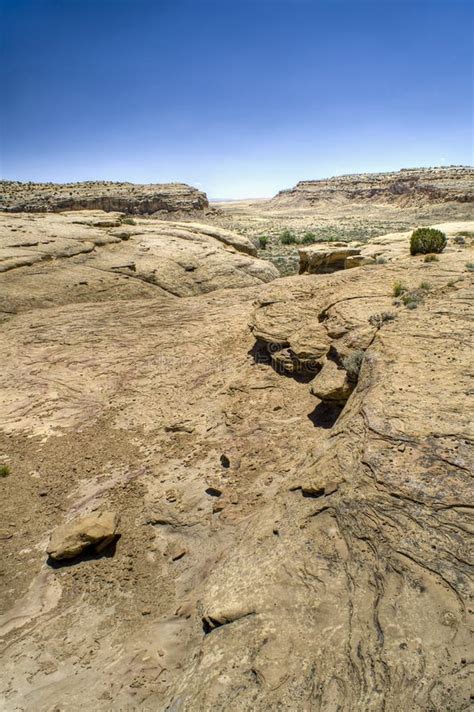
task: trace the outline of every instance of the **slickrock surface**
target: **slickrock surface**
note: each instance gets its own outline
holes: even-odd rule
[[[183,296],[205,293],[222,288],[234,288],[261,284],[278,276],[278,270],[268,262],[254,257],[256,249],[248,239],[226,230],[196,223],[183,223],[136,218],[133,225],[122,223],[120,214],[97,211],[83,211],[58,214],[0,214],[0,274],[3,273],[0,300],[0,316],[33,307],[67,303],[111,300],[160,295]]]
[[[185,213],[201,211],[209,207],[206,194],[191,186],[179,183],[143,185],[139,184],[114,182],[89,182],[62,184],[46,183],[26,183],[2,180],[0,184],[0,210],[11,212],[60,212],[70,210],[92,210],[117,211],[133,214],[152,214],[156,212],[180,212]]]
[[[466,166],[406,169],[397,172],[344,175],[321,180],[309,180],[301,181],[293,188],[279,192],[270,203],[275,207],[305,205],[316,205],[320,203],[344,203],[350,201],[372,203],[395,203],[400,206],[419,206],[432,203],[459,202],[474,202],[474,168]]]
[[[472,386],[472,274],[465,265],[474,260],[471,246],[450,242],[438,262],[424,263],[422,255],[320,275],[307,274],[206,293],[187,282],[190,271],[181,270],[181,299],[134,276],[145,269],[140,260],[115,274],[107,255],[159,239],[164,256],[170,237],[155,227],[127,226],[144,232],[109,244],[115,229],[73,224],[68,216],[51,216],[64,255],[20,265],[0,275],[4,320],[0,325],[0,458],[11,470],[0,482],[2,503],[0,583],[1,695],[6,711],[101,710],[235,711],[456,712],[470,708],[470,532],[472,528],[472,414],[467,397]],[[93,557],[56,568],[48,565],[46,552],[52,532],[61,524],[105,511],[118,513],[121,533],[114,556]],[[413,289],[429,283],[417,308],[409,309],[391,295],[396,279]],[[223,250],[228,266],[234,259],[257,260],[206,235],[208,251]],[[19,227],[31,218],[31,228],[17,240],[47,240],[38,216],[17,216]],[[183,242],[191,251],[206,233],[194,227]],[[352,365],[356,353],[362,366],[356,376]],[[86,273],[87,292],[77,286]],[[75,252],[87,242],[93,252]]]

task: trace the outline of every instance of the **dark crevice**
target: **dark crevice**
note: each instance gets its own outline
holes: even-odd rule
[[[216,628],[220,627],[225,624],[220,622],[215,619],[211,617],[204,617],[202,620],[202,624],[203,630],[206,635],[213,631]]]
[[[319,498],[325,495],[325,490],[324,486],[316,490],[312,490],[310,491],[302,488],[302,496],[306,498]]]
[[[311,518],[315,517],[321,514],[330,510],[334,511],[333,510],[333,508],[329,506],[324,506],[319,509],[313,512],[309,515]]]
[[[255,611],[249,611],[229,620],[225,619],[220,621],[212,616],[204,616],[202,619],[202,627],[205,634],[206,635],[210,633],[217,628],[222,627],[251,616],[255,615]]]
[[[311,421],[315,427],[326,429],[329,429],[333,427],[340,415],[344,407],[345,403],[333,402],[335,403],[325,402],[320,402],[307,416]]]
[[[257,364],[271,365],[272,363],[271,354],[275,353],[288,345],[287,343],[279,344],[268,343],[258,339],[248,353]]]
[[[340,355],[336,348],[332,345],[331,345],[326,355],[326,358],[330,361],[334,362],[339,368],[343,368],[342,360]]]
[[[206,494],[212,497],[219,497],[222,495],[222,491],[214,487],[208,487],[205,491]]]

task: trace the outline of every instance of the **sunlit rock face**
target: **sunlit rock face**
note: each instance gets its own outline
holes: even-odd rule
[[[344,175],[321,180],[305,180],[300,182],[293,188],[279,192],[271,202],[275,206],[327,203],[363,202],[372,203],[393,203],[403,206],[420,206],[432,203],[457,202],[474,202],[474,168],[463,166],[450,167],[406,169],[397,172]]]
[[[90,182],[63,184],[24,183],[11,181],[0,181],[0,210],[11,212],[57,212],[71,210],[91,210],[118,211],[130,214],[152,214],[156,212],[197,212],[206,210],[209,206],[206,194],[191,186],[181,183],[159,184],[140,184],[109,182]]]

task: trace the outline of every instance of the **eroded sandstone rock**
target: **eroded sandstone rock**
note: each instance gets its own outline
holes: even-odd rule
[[[134,220],[137,224],[118,228],[109,226],[115,221],[103,221],[105,213],[98,211],[80,211],[56,214],[0,214],[0,273],[7,273],[4,279],[7,286],[2,292],[0,307],[5,312],[37,306],[66,303],[77,301],[125,299],[163,295],[183,297],[224,289],[258,285],[279,277],[278,269],[269,262],[255,257],[255,248],[251,241],[230,231],[197,223],[178,223],[151,218]],[[25,273],[24,267],[37,266],[33,276]]]
[[[106,548],[118,535],[119,516],[114,512],[106,511],[96,514],[92,514],[66,523],[57,528],[53,533],[47,548],[48,555],[55,560],[71,559],[79,556],[85,551],[92,548],[98,552]]]
[[[329,273],[346,268],[346,262],[349,257],[360,255],[360,249],[347,246],[319,245],[299,249],[299,256],[300,260],[299,273],[322,274]]]
[[[393,203],[403,206],[420,205],[438,202],[474,202],[474,170],[469,166],[403,169],[396,172],[344,175],[321,180],[313,180],[301,181],[293,188],[281,191],[271,202],[273,206],[291,206],[303,204],[312,205],[328,203],[344,203],[350,201],[358,203]]]
[[[326,359],[321,370],[311,384],[311,392],[323,401],[328,401],[345,402],[353,391],[354,387],[354,383],[349,380],[345,370],[341,368],[332,360]]]
[[[93,181],[80,183],[58,184],[24,183],[13,181],[0,181],[0,209],[9,212],[61,212],[71,210],[88,210],[119,211],[131,214],[150,214],[161,211],[172,212],[201,211],[209,206],[206,194],[191,186],[179,183],[142,185],[140,184]],[[114,227],[114,222],[102,220],[102,227]]]

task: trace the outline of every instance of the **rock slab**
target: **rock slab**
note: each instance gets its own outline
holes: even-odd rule
[[[106,511],[101,513],[89,515],[62,525],[53,532],[47,550],[48,555],[55,560],[74,559],[90,548],[94,548],[97,552],[102,550],[116,539],[118,535],[119,516],[115,513],[110,511]]]

